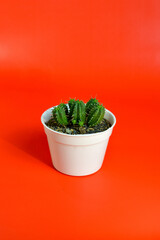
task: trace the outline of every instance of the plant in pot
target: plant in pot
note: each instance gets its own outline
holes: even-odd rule
[[[108,143],[111,134],[116,122],[115,116],[108,110],[104,108],[102,104],[99,103],[97,99],[91,98],[86,104],[80,100],[70,99],[67,104],[62,103],[45,111],[41,117],[41,121],[44,127],[45,132],[47,136],[49,146],[53,165],[57,170],[63,173],[74,176],[83,176],[91,174],[97,171],[101,168]]]

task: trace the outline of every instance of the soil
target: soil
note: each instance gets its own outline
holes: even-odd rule
[[[72,125],[70,124],[66,126],[61,126],[56,123],[52,117],[48,122],[45,123],[48,127],[58,132],[74,135],[79,134],[90,134],[95,133],[102,132],[106,130],[111,127],[111,123],[108,120],[104,119],[103,119],[101,123],[93,127],[88,127],[88,126],[84,124],[83,128],[78,125]]]

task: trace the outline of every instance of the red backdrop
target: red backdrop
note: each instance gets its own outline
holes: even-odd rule
[[[0,206],[0,239],[4,240],[39,239],[135,239],[160,239],[160,178],[159,123],[160,119],[159,110],[160,99],[159,95],[160,85],[160,1],[156,0],[114,1],[52,0],[30,0],[26,1],[14,0],[5,0],[0,3],[0,62],[1,117],[0,131],[1,153],[0,182],[1,189]],[[86,177],[70,177],[59,173],[52,168],[47,142],[40,121],[40,116],[44,110],[72,97],[76,97],[87,101],[91,96],[96,97],[110,110],[117,116],[117,124],[113,132],[102,169],[96,174]]]

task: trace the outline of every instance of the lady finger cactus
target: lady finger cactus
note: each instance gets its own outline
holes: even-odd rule
[[[83,126],[85,122],[86,114],[85,109],[85,105],[83,101],[76,100],[78,101],[75,101],[72,114],[72,121],[73,125],[78,124],[80,125],[78,126]]]
[[[100,105],[99,104],[98,100],[96,98],[92,98],[87,102],[86,107],[86,112],[89,113],[93,107]]]
[[[101,123],[102,119],[104,118],[105,110],[103,106],[101,105],[93,107],[89,113],[87,121],[88,126],[91,127],[95,126],[100,123]]]

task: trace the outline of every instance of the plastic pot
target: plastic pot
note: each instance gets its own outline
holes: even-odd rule
[[[45,123],[51,118],[52,114],[53,107],[44,112],[41,117],[41,121],[44,127],[44,130],[47,136],[50,151],[53,165],[56,169],[62,173],[69,175],[76,176],[83,176],[92,174],[96,172],[101,168],[108,143],[110,137],[112,133],[113,128],[116,122],[116,118],[109,110],[105,109],[105,118],[110,122],[112,126],[108,129],[100,133],[86,134],[71,135],[63,133],[57,132],[47,127]]]

